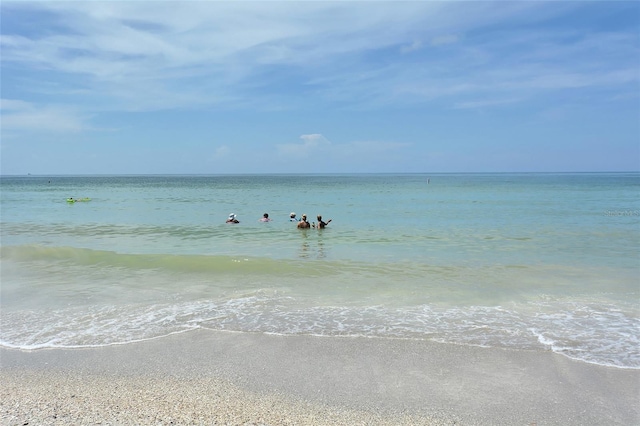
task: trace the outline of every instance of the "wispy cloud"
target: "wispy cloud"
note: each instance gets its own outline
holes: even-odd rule
[[[192,104],[219,104],[252,96],[245,90],[255,88],[258,75],[264,87],[276,78],[270,71],[274,67],[292,67],[292,71],[311,70],[348,55],[404,42],[404,32],[391,29],[377,31],[397,21],[411,26],[431,8],[424,4],[396,9],[380,3],[372,6],[366,15],[360,14],[358,8],[348,4],[296,3],[185,3],[178,9],[169,3],[160,3],[151,8],[143,2],[75,3],[53,2],[24,6],[30,9],[43,9],[55,16],[55,28],[29,36],[7,33],[2,36],[3,62],[43,70],[52,70],[64,75],[89,77],[93,83],[93,91],[142,109],[182,107]],[[22,7],[17,4],[4,5],[6,13],[20,13]],[[422,11],[406,22],[413,10]],[[39,22],[46,28],[52,26],[52,22]]]
[[[66,107],[56,106],[42,106],[19,100],[3,99],[0,102],[0,110],[2,114],[2,130],[7,131],[49,132],[75,133],[85,130],[89,128],[86,123],[87,118]]]
[[[299,143],[293,143],[277,144],[276,147],[277,152],[281,157],[296,159],[307,158],[318,153],[317,150],[331,147],[332,143],[321,134],[306,134],[299,137],[303,141]]]
[[[402,7],[386,2],[366,4],[355,2],[253,3],[187,2],[177,9],[173,3],[117,2],[48,2],[23,4],[10,2],[2,4],[3,15],[19,19],[23,12],[37,10],[46,12],[54,19],[38,22],[39,31],[23,34],[11,31],[12,25],[4,25],[1,41],[3,68],[30,68],[35,82],[39,72],[53,72],[65,90],[101,99],[100,108],[123,110],[151,110],[211,106],[240,107],[278,104],[277,99],[269,99],[270,86],[289,87],[289,104],[300,102],[310,93],[322,102],[356,106],[400,105],[439,99],[451,105],[461,102],[457,95],[476,97],[508,85],[510,90],[528,90],[536,78],[539,87],[552,79],[559,82],[562,75],[575,84],[576,68],[590,85],[603,84],[597,75],[633,69],[632,56],[637,53],[632,35],[598,35],[574,38],[535,29],[485,39],[483,31],[497,21],[531,22],[532,11],[558,15],[575,6],[562,5],[553,10],[534,3],[503,3],[499,9],[484,3],[463,4],[431,2],[404,3]],[[604,60],[605,51],[614,44],[618,53],[611,63]],[[505,81],[500,74],[532,74],[528,78]],[[542,72],[548,64],[555,64],[554,77]],[[596,54],[582,56],[589,49]],[[547,83],[548,90],[559,87]]]

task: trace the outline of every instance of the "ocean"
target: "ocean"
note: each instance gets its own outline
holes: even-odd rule
[[[23,349],[92,347],[130,343],[198,329],[289,335],[414,339],[531,351],[551,351],[585,362],[624,368],[640,369],[640,173],[420,174],[116,176],[1,176],[0,346]],[[332,221],[327,228],[300,230],[288,219],[291,211],[316,223],[318,214]],[[238,224],[224,223],[231,212],[237,214]],[[69,203],[68,197],[91,200]],[[267,212],[272,222],[258,221]]]

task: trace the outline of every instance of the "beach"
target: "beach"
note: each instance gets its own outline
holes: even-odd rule
[[[534,174],[437,174],[182,176],[43,176],[1,178],[0,276],[0,416],[2,425],[94,424],[351,425],[640,425],[640,330],[637,244],[639,237],[638,173]],[[326,229],[297,229],[289,213],[334,219]],[[231,211],[239,217],[239,224],[224,223]],[[273,221],[259,222],[266,211]],[[69,197],[90,201],[67,203]]]
[[[422,340],[291,336],[199,330],[147,341],[99,348],[23,350],[0,348],[2,391],[0,401],[3,425],[45,424],[196,424],[315,425],[388,424],[461,425],[639,424],[640,374],[639,370],[600,366],[573,360],[554,353],[476,347],[437,343]]]

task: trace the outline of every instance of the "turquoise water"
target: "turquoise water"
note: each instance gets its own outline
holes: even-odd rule
[[[170,176],[30,176],[1,178],[1,345],[26,349],[97,346],[137,341],[202,328],[266,333],[425,339],[464,344],[557,352],[586,362],[640,369],[640,196],[640,173],[598,174],[475,174]],[[289,219],[290,211],[333,220],[326,230],[298,230]],[[231,212],[238,214],[239,225],[224,223]],[[86,202],[67,203],[68,197],[92,199]],[[266,211],[274,221],[258,222]]]

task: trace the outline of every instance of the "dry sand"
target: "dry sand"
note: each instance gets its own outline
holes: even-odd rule
[[[0,419],[3,425],[88,424],[319,425],[380,425],[384,424],[453,425],[640,425],[640,371],[598,366],[571,360],[557,354],[459,346],[422,341],[359,338],[328,338],[305,336],[281,336],[201,330],[140,343],[89,349],[59,349],[28,351],[0,349]]]

